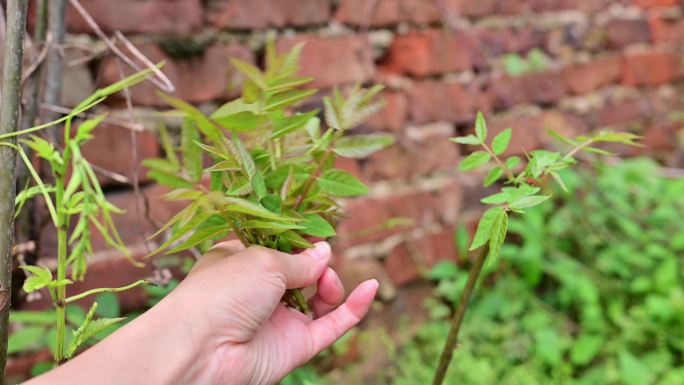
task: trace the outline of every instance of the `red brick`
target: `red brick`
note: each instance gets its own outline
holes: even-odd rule
[[[637,6],[646,9],[658,7],[672,7],[680,5],[680,0],[633,0],[633,3]]]
[[[655,157],[659,159],[665,157],[667,154],[671,154],[677,150],[677,145],[678,141],[677,134],[681,128],[681,124],[658,124],[650,125],[644,132],[644,136],[641,143],[645,146],[637,149],[640,154]]]
[[[338,234],[335,243],[341,247],[379,241],[391,235],[397,234],[416,227],[426,227],[439,220],[439,211],[434,194],[429,191],[409,191],[401,193],[397,193],[386,197],[366,197],[351,201],[346,205],[348,217],[337,226]],[[411,220],[411,224],[388,227],[388,222],[399,218]]]
[[[684,19],[679,18],[673,19],[664,17],[658,14],[654,13],[649,16],[648,22],[653,41],[657,43],[663,42],[668,43],[681,41],[684,37]]]
[[[342,0],[336,12],[335,18],[344,23],[360,26],[388,26],[403,22],[407,22],[417,24],[428,24],[440,21],[441,17],[439,10],[432,2],[427,2],[419,0],[380,0],[376,2],[372,2],[363,0]]]
[[[621,48],[633,44],[650,42],[651,38],[649,27],[647,21],[644,19],[614,19],[609,21],[605,28],[606,40],[609,48]]]
[[[564,68],[562,74],[565,85],[569,93],[577,95],[585,94],[596,90],[619,81],[621,74],[621,58],[616,55],[607,55],[592,60],[588,62],[571,64]]]
[[[231,68],[229,64],[229,58],[234,57],[254,63],[254,57],[251,51],[243,45],[235,44],[219,44],[208,47],[201,55],[181,60],[174,60],[164,53],[157,45],[148,43],[138,47],[151,61],[156,63],[163,60],[167,62],[162,70],[175,86],[176,90],[172,95],[189,102],[204,102],[219,99],[225,99],[237,93],[228,91],[229,88],[238,89],[243,77]],[[131,89],[133,103],[138,105],[161,106],[167,105],[155,94],[158,90],[151,82],[145,82]],[[104,64],[102,70],[102,84],[112,84],[120,79],[117,63],[112,60],[107,60]],[[124,73],[128,75],[134,71],[126,67]]]
[[[412,31],[407,34],[395,37],[389,49],[382,68],[383,70],[402,74],[422,77],[444,73],[462,71],[471,68],[469,42],[463,37],[447,31],[435,30],[427,30],[423,31]]]
[[[647,119],[652,115],[652,110],[650,104],[647,100],[640,99],[638,100],[628,100],[615,103],[610,103],[605,106],[595,113],[593,125],[597,127],[605,127],[627,125],[642,122]]]
[[[398,91],[383,91],[378,99],[385,100],[385,107],[380,111],[366,121],[365,125],[366,125],[375,130],[384,130],[396,132],[400,131],[405,127],[408,116],[408,103],[406,95],[402,92]]]
[[[101,28],[107,33],[118,31],[125,33],[133,33],[182,34],[186,34],[200,30],[203,23],[203,8],[201,0],[121,0],[117,1],[105,0],[81,0],[80,2]],[[79,33],[94,33],[74,7],[70,6],[67,13],[67,20],[69,31]]]
[[[120,174],[132,181],[136,167],[138,165],[138,177],[140,181],[145,181],[146,169],[135,162],[134,151],[136,151],[138,163],[144,159],[160,156],[160,149],[155,136],[148,131],[136,132],[136,146],[134,150],[130,129],[104,123],[97,127],[93,132],[94,138],[85,144],[82,150],[84,157],[94,165],[105,170]],[[101,182],[108,184],[116,181],[104,175]]]
[[[483,27],[477,28],[470,32],[472,36],[473,42],[471,46],[471,54],[477,67],[488,68],[488,60],[509,53],[523,53],[527,52],[533,48],[544,45],[545,34],[544,32],[532,26],[526,25],[519,27]]]
[[[360,35],[336,37],[322,37],[311,35],[304,35],[296,37],[280,39],[277,43],[277,48],[280,52],[287,51],[300,42],[306,43],[301,56],[301,75],[312,76],[317,79],[311,83],[311,87],[329,87],[335,85],[354,83],[361,83],[371,80],[375,74],[375,70],[370,43],[366,37]]]
[[[493,109],[506,109],[519,104],[531,103],[542,104],[552,104],[558,102],[565,94],[565,89],[563,80],[560,71],[552,71],[538,72],[517,76],[504,75],[495,77],[490,80],[490,86],[487,92]]]
[[[225,0],[211,5],[208,17],[214,27],[229,29],[259,29],[276,27],[280,28],[288,26],[294,26],[298,27],[323,24],[329,19],[331,3],[327,0],[281,0],[277,1],[265,0]]]
[[[509,113],[511,114],[496,115],[488,119],[488,124],[490,131],[489,137],[493,137],[503,130],[509,127],[513,129],[513,135],[507,151],[505,152],[504,156],[515,155],[522,155],[526,151],[537,149],[542,147],[542,138],[544,134],[544,128],[540,115],[520,112]]]
[[[673,53],[662,51],[645,51],[626,54],[623,64],[622,75],[622,84],[629,86],[658,86],[669,82],[681,75],[680,58]]]
[[[450,124],[437,124],[412,128],[410,134],[400,137],[398,143],[392,147],[372,155],[365,163],[364,173],[368,181],[375,181],[387,179],[394,180],[407,180],[416,176],[423,176],[441,170],[455,170],[459,155],[458,147],[447,139],[453,136],[453,129]]]
[[[408,92],[409,108],[409,115],[412,122],[419,124],[438,121],[461,122],[466,122],[471,120],[475,112],[479,109],[484,108],[484,100],[477,85],[473,84],[466,87],[456,83],[443,82],[432,80],[416,81]]]
[[[453,243],[453,228],[448,228],[439,232],[416,239],[408,240],[395,248],[389,253],[386,259],[385,264],[389,276],[396,285],[404,285],[420,278],[422,274],[428,273],[430,268],[434,266],[437,262],[448,260],[455,262],[459,262],[459,257],[455,246]]]

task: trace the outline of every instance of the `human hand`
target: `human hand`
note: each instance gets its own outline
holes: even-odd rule
[[[183,308],[181,319],[195,330],[194,342],[198,344],[199,358],[206,367],[198,371],[203,379],[196,383],[221,384],[274,384],[291,371],[333,343],[365,316],[377,291],[378,283],[374,279],[360,284],[350,295],[346,302],[342,303],[344,292],[341,281],[333,270],[327,266],[331,256],[330,246],[324,242],[317,243],[315,247],[295,256],[260,247],[245,248],[238,241],[229,241],[217,245],[199,260],[195,267],[168,299],[176,307]],[[281,303],[281,299],[286,289],[306,287],[317,282],[317,292],[309,302],[313,311],[313,319]]]
[[[291,255],[260,247],[244,248],[238,241],[219,243],[201,258],[183,282],[158,304],[102,341],[63,365],[26,383],[32,385],[112,385],[116,384],[141,385],[201,384],[205,385],[273,385],[288,373],[333,343],[365,316],[377,291],[378,283],[374,279],[360,284],[342,304],[343,287],[336,273],[327,266],[331,256],[329,244],[322,242],[298,255]],[[286,289],[306,287],[317,282],[317,292],[310,301],[313,319],[279,302]]]

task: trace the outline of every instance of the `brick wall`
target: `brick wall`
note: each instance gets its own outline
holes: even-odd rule
[[[227,65],[231,55],[261,65],[265,38],[274,35],[281,50],[305,40],[303,73],[317,77],[315,86],[325,90],[358,82],[386,84],[387,107],[358,131],[389,131],[397,135],[398,145],[361,162],[345,160],[340,166],[350,170],[374,187],[370,196],[347,202],[350,218],[340,224],[336,263],[349,283],[370,275],[382,278],[382,295],[388,300],[418,279],[420,270],[442,259],[458,259],[452,244],[453,227],[458,223],[474,224],[481,194],[477,178],[456,172],[458,159],[473,149],[445,141],[453,135],[469,131],[476,111],[485,111],[494,132],[510,126],[516,131],[510,151],[518,153],[545,145],[543,128],[550,127],[569,133],[610,126],[643,133],[647,147],[630,152],[651,154],[670,166],[683,163],[676,145],[679,126],[672,114],[680,108],[683,71],[680,47],[684,39],[684,8],[679,0],[209,0],[81,0],[105,32],[122,31],[152,60],[167,60],[164,71],[177,88],[176,96],[206,107],[236,95],[230,87],[240,80]],[[118,219],[125,239],[133,244],[177,209],[158,199],[164,190],[149,183],[133,163],[130,129],[110,124],[100,127],[86,153],[98,166],[130,177],[138,171],[148,202],[138,201],[130,188],[106,178],[111,199],[129,211]],[[118,65],[108,56],[68,67],[63,102],[73,105],[87,90],[119,79]],[[74,59],[103,48],[77,13],[70,8],[67,58]],[[536,47],[550,58],[542,68],[517,76],[509,75],[503,62],[511,54],[526,55]],[[132,90],[137,115],[143,117],[163,105],[148,83]],[[160,153],[154,134],[139,131],[136,145],[140,158]],[[121,100],[111,102],[112,116],[128,119]],[[396,217],[412,219],[394,226],[382,226]],[[49,254],[52,236],[47,231],[43,250]],[[152,220],[136,210],[148,206]],[[122,283],[131,279],[122,274]]]

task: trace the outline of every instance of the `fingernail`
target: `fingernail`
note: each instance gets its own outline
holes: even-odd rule
[[[317,242],[314,247],[306,251],[316,259],[321,260],[326,259],[330,255],[331,251],[330,245],[326,242]]]

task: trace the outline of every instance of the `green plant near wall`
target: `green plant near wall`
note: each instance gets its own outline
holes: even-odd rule
[[[337,199],[367,194],[368,188],[351,173],[334,167],[335,157],[363,158],[393,143],[392,136],[379,134],[346,136],[347,132],[381,109],[383,104],[373,99],[382,89],[378,86],[367,89],[352,87],[346,97],[338,90],[323,99],[324,124],[318,117],[320,110],[297,112],[292,108],[314,95],[317,90],[300,88],[314,79],[297,75],[301,44],[286,54],[279,54],[270,43],[266,49],[266,69],[262,71],[248,63],[235,59],[231,63],[246,77],[241,98],[228,102],[207,116],[182,100],[162,95],[167,102],[178,110],[183,119],[180,152],[164,139],[166,158],[146,159],[143,164],[150,169],[149,177],[174,189],[165,198],[191,202],[161,229],[171,229],[171,235],[158,251],[178,252],[194,247],[202,249],[215,240],[234,234],[246,245],[259,245],[287,252],[311,247],[310,238],[327,238],[335,235],[334,222],[344,213]],[[307,311],[307,304],[298,289],[287,293],[283,300],[302,311]],[[209,167],[202,166],[205,157],[209,159]],[[162,138],[166,136],[162,127]]]
[[[486,210],[480,220],[469,250],[472,251],[480,249],[467,280],[454,314],[451,327],[434,376],[433,385],[439,385],[443,383],[448,368],[451,363],[459,332],[471,295],[476,285],[486,259],[496,260],[504,243],[508,229],[509,213],[523,214],[527,210],[539,205],[551,197],[542,193],[542,187],[547,176],[553,178],[561,187],[566,188],[559,172],[576,163],[574,156],[581,151],[592,153],[608,154],[605,150],[595,147],[596,144],[611,142],[634,145],[639,136],[629,133],[611,132],[605,131],[589,136],[584,135],[573,139],[566,138],[550,130],[553,136],[572,148],[565,154],[556,151],[536,150],[526,154],[527,164],[518,172],[513,172],[522,162],[521,158],[512,156],[505,159],[501,158],[509,146],[513,133],[510,128],[504,130],[489,141],[487,125],[483,114],[479,112],[475,121],[475,134],[451,139],[456,143],[479,146],[482,150],[474,151],[460,162],[460,171],[470,171],[489,165],[489,170],[483,181],[485,188],[502,179],[505,186],[498,192],[482,199],[482,203],[493,207]]]
[[[25,292],[30,293],[42,290],[50,298],[56,310],[46,313],[12,312],[10,318],[25,325],[10,337],[9,350],[14,352],[49,339],[48,344],[53,351],[55,364],[59,364],[74,355],[82,345],[111,326],[123,320],[123,318],[94,318],[97,312],[97,302],[83,315],[74,307],[67,311],[69,304],[94,294],[123,291],[147,283],[141,280],[120,288],[98,288],[67,297],[65,288],[76,280],[83,280],[87,271],[87,257],[92,254],[91,228],[95,228],[110,246],[129,256],[112,220],[112,215],[122,211],[106,200],[96,175],[89,163],[81,154],[81,148],[92,136],[92,132],[106,116],[84,121],[76,127],[73,121],[77,116],[104,101],[107,97],[142,81],[150,75],[151,69],[135,74],[103,89],[98,90],[74,108],[72,112],[58,120],[10,134],[0,136],[0,145],[10,147],[17,151],[33,178],[33,183],[16,196],[17,215],[28,200],[41,197],[44,201],[53,225],[57,232],[57,257],[56,276],[47,267],[26,265],[22,267],[29,275],[24,282],[23,288]],[[51,184],[44,183],[23,148],[5,141],[10,137],[28,135],[22,142],[49,165]],[[64,124],[63,146],[59,148],[41,137],[30,134],[60,123]],[[53,329],[47,328],[47,318],[52,318]]]
[[[445,382],[469,385],[503,384],[634,385],[684,385],[684,270],[681,257],[684,252],[684,180],[660,177],[659,167],[651,159],[630,159],[609,167],[601,164],[577,171],[560,171],[568,191],[553,185],[554,197],[544,204],[512,218],[508,227],[515,240],[503,246],[499,262],[486,267],[483,282],[469,309],[454,361],[458,363],[449,371]],[[404,385],[428,382],[434,373],[422,363],[437,360],[449,326],[445,319],[459,300],[459,294],[468,278],[468,270],[449,261],[434,267],[429,277],[438,282],[435,295],[446,300],[446,304],[434,301],[429,306],[434,319],[423,325],[415,338],[402,348],[396,369],[390,370],[389,384]]]

